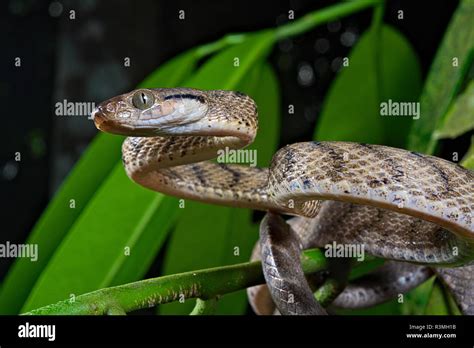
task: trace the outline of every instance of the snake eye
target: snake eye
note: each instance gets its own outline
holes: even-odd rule
[[[135,107],[139,109],[144,110],[150,108],[154,103],[155,98],[154,97],[152,93],[146,90],[140,90],[135,93],[132,98],[132,102]]]

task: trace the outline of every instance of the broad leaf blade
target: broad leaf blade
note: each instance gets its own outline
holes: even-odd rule
[[[100,184],[120,158],[119,148],[122,141],[122,137],[116,137],[106,134],[100,134],[93,141],[64,182],[42,215],[25,243],[38,244],[39,254],[38,262],[31,262],[25,258],[18,258],[10,269],[3,283],[0,295],[0,313],[5,314],[17,314],[35,282],[47,264],[65,235],[84,208]],[[72,198],[75,206],[74,210],[70,208]]]
[[[175,57],[159,67],[140,83],[138,87],[142,88],[173,87],[177,86],[189,77],[195,69],[198,58],[194,48]]]
[[[473,58],[474,44],[474,1],[468,0],[462,0],[453,16],[431,67],[420,100],[421,106],[421,118],[414,123],[409,136],[409,150],[430,154],[434,152],[436,142],[434,132],[444,120],[445,115],[453,99],[458,92],[462,84]]]
[[[470,147],[468,151],[464,157],[461,163],[463,166],[469,169],[474,170],[474,136],[472,137],[471,138],[471,143]]]
[[[30,264],[21,259],[14,265],[5,281],[0,298],[0,310],[4,313],[15,313],[19,310],[39,276],[45,269],[52,256],[58,248],[62,240],[104,180],[109,176],[113,167],[121,163],[121,145],[123,138],[101,133],[96,138],[86,152],[81,158],[52,201],[34,229],[27,242],[39,244],[40,258],[36,264]],[[196,63],[195,52],[191,50],[168,62],[151,74],[147,80],[140,84],[141,87],[157,87],[155,83],[161,87],[172,86],[181,79],[189,75]],[[148,251],[147,255],[141,263],[132,256],[127,265],[135,264],[128,275],[126,269],[117,275],[117,282],[128,278],[128,281],[136,280],[135,275],[143,274],[148,264],[146,258],[150,259],[150,250],[156,253],[157,243],[151,243],[146,247],[138,248],[144,253]],[[39,303],[44,303],[42,296],[50,300],[50,287],[58,287],[53,283],[48,284],[44,283],[41,287],[35,286],[35,294],[31,295],[38,300],[28,302],[34,307]],[[73,281],[81,275],[90,272],[94,272],[94,268],[87,270],[80,268],[74,273],[63,274],[63,278]],[[87,237],[88,232],[86,224],[84,229],[76,229],[76,234],[83,234],[85,243],[82,247],[87,247]],[[113,211],[116,203],[105,196],[101,200]],[[145,241],[151,232],[156,234],[156,241],[160,240],[158,231],[149,232],[145,229]],[[75,199],[75,209],[69,209],[70,199]],[[68,261],[78,256],[63,254]],[[96,289],[93,284],[86,289]],[[64,260],[58,260],[59,263],[68,262]],[[100,267],[108,267],[105,263]],[[139,238],[137,245],[141,243]],[[119,213],[117,219],[121,218]]]
[[[474,52],[474,10],[474,2],[469,0],[462,0],[459,5],[450,22],[427,77],[420,100],[421,118],[414,123],[409,135],[408,144],[409,150],[430,154],[434,153],[439,135],[434,131],[447,122],[446,115],[454,98],[463,84],[466,75],[473,60]],[[437,296],[435,290],[432,296]],[[436,300],[430,298],[431,303]]]
[[[424,282],[424,283],[413,289],[404,295],[404,299],[402,307],[402,314],[407,315],[421,315],[425,313],[429,300],[430,296],[432,292],[432,288],[436,279],[435,275]]]
[[[429,315],[447,315],[451,314],[450,311],[450,307],[447,299],[444,292],[445,291],[439,281],[435,281],[434,285],[433,285],[431,294],[424,314]]]
[[[410,117],[381,116],[381,102],[395,101],[414,102],[418,96],[421,84],[421,77],[420,68],[415,53],[404,37],[391,27],[382,26],[378,35],[372,30],[365,32],[349,56],[349,66],[343,67],[330,89],[316,128],[314,139],[321,140],[339,140],[403,146],[408,129],[412,121]],[[375,59],[379,59],[380,76],[377,76]],[[377,37],[381,40],[377,45],[373,45]],[[373,53],[376,47],[380,48],[380,52]]]
[[[121,266],[126,261],[128,248],[133,252],[134,245],[164,198],[160,195],[140,187],[131,181],[125,174],[120,162],[114,169],[111,175],[106,179],[77,220],[57,250],[35,285],[22,311],[28,311],[66,298],[73,294],[77,295],[92,291],[110,285]]]
[[[434,137],[437,139],[448,138],[452,139],[469,131],[474,129],[474,80],[471,80],[465,91],[457,97],[455,102],[453,103],[445,117],[443,124],[440,128],[435,131]]]
[[[185,86],[203,89],[217,89],[232,90],[236,88],[250,71],[256,62],[261,61],[262,58],[267,56],[275,38],[273,31],[265,30],[249,36],[243,43],[232,46],[224,50],[207,61],[196,74],[185,83]]]

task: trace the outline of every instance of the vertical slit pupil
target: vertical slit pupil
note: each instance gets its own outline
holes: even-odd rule
[[[147,99],[146,95],[144,94],[146,93],[141,93],[142,102],[145,106],[146,105]]]

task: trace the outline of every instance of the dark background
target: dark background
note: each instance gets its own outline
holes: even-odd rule
[[[85,117],[59,117],[54,114],[54,103],[62,100],[97,103],[115,95],[131,90],[146,76],[163,62],[186,49],[215,40],[230,32],[252,31],[282,24],[287,20],[288,10],[293,9],[297,18],[308,12],[336,3],[332,1],[299,0],[281,1],[232,0],[124,1],[91,0],[87,1],[71,0],[67,1],[11,0],[0,2],[0,35],[2,44],[0,94],[1,101],[0,174],[0,227],[0,244],[8,240],[13,243],[23,242],[50,199],[97,131],[92,122]],[[289,104],[295,105],[295,115],[291,115],[291,123],[284,115],[280,145],[310,139],[321,105],[330,83],[334,79],[339,60],[348,54],[353,44],[370,23],[372,11],[367,10],[318,28],[306,34],[278,43],[271,55],[271,62],[280,81],[283,109]],[[448,23],[458,1],[403,1],[389,0],[386,4],[384,21],[400,30],[413,46],[419,57],[424,78]],[[0,279],[4,274],[12,260],[4,259],[0,261]],[[178,10],[185,10],[186,20],[178,20]],[[21,57],[22,64],[20,68],[14,66],[15,57]],[[124,57],[130,57],[131,67],[123,67]],[[404,10],[404,20],[397,20],[398,9]],[[14,161],[15,152],[21,152],[21,162]],[[69,10],[75,10],[76,20],[69,19]]]

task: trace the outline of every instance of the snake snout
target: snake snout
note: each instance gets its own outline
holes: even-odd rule
[[[102,131],[111,133],[116,134],[123,134],[122,129],[115,119],[115,112],[111,107],[109,103],[102,103],[93,110],[91,116],[97,129]]]
[[[103,125],[107,122],[107,118],[104,112],[105,110],[103,105],[101,104],[94,109],[91,115],[91,117],[94,122],[95,126],[100,130],[104,131]]]
[[[111,134],[133,136],[155,136],[154,129],[151,127],[145,127],[141,128],[137,125],[138,121],[137,120],[140,114],[132,108],[121,98],[113,98],[97,106],[92,113],[91,116],[97,129]]]

